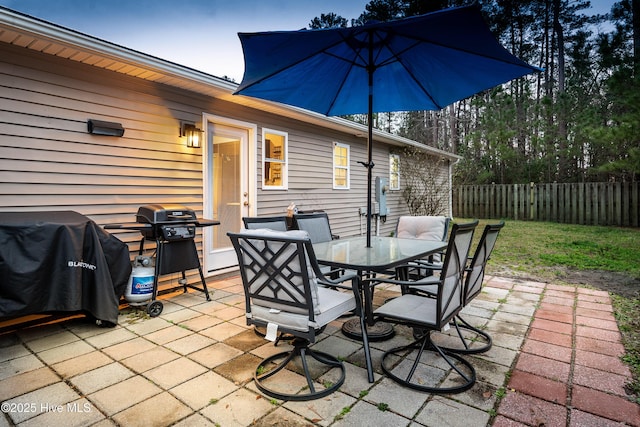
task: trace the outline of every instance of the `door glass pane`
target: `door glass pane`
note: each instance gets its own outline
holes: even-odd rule
[[[240,154],[240,140],[219,136],[213,136],[213,202],[214,218],[220,221],[220,225],[212,228],[214,229],[213,250],[232,246],[226,233],[230,231],[237,232],[241,229],[242,205],[241,195]]]

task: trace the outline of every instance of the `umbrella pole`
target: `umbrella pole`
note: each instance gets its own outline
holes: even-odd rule
[[[371,248],[371,230],[372,208],[372,170],[374,166],[372,159],[373,131],[373,76],[375,69],[373,54],[373,33],[369,32],[369,48],[368,83],[369,88],[368,101],[368,135],[367,152],[368,160],[366,165],[367,169],[367,232],[366,247]]]
[[[372,95],[370,92],[369,97],[368,129],[368,145],[367,149],[368,161],[365,165],[367,168],[367,219],[366,223],[367,233],[366,248],[371,247],[371,230],[372,208],[372,170],[374,165],[372,161],[372,138],[373,134],[372,117]]]

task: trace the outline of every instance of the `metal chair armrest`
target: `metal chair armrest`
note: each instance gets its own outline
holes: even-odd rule
[[[434,270],[442,270],[442,264],[436,264],[434,263],[421,260],[415,260],[408,264],[409,267],[414,267],[418,266],[422,268],[426,268]]]
[[[346,289],[353,289],[353,284],[350,286],[344,285],[343,282],[350,280],[353,282],[355,278],[357,286],[360,279],[358,275],[354,273],[349,273],[341,276],[335,279],[324,276],[322,277],[318,277],[318,284],[323,285],[329,287],[336,287]]]
[[[409,293],[417,293],[415,294],[431,297],[436,297],[438,292],[439,291],[434,292],[424,289],[415,289],[416,287],[423,286],[437,286],[438,290],[444,284],[441,280],[432,276],[428,276],[417,281],[405,280],[399,280],[391,278],[380,278],[362,279],[363,285],[372,288],[382,283],[393,284],[400,286],[402,290],[402,294]],[[412,292],[411,288],[415,288]]]

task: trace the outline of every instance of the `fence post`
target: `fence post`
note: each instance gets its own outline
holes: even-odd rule
[[[638,192],[639,187],[638,182],[633,182],[631,185],[631,191],[632,193],[630,198],[631,204],[631,209],[632,207],[631,214],[632,218],[631,223],[632,226],[637,227],[639,226],[639,221],[640,217],[639,210],[639,190]]]
[[[552,185],[551,194],[551,218],[548,218],[552,221],[557,221],[558,219],[558,212],[557,208],[558,202],[558,196],[557,183],[553,183]]]
[[[607,183],[608,191],[607,220],[605,224],[606,225],[611,225],[613,224],[614,212],[615,201],[614,192],[614,184],[612,183]]]
[[[513,216],[514,220],[518,220],[518,188],[517,184],[513,184],[513,199],[512,203],[513,203],[512,207],[513,211]]]
[[[550,221],[551,215],[551,210],[550,206],[551,202],[551,183],[546,183],[548,184],[544,184],[544,190],[545,196],[544,194],[545,211],[544,220],[549,221]]]
[[[591,186],[591,190],[592,196],[591,195],[592,206],[591,211],[592,215],[591,224],[594,225],[598,225],[599,211],[598,213],[599,207],[599,198],[598,183],[591,183],[590,188]]]
[[[565,202],[566,194],[568,194],[568,191],[565,185],[558,184],[558,210],[559,208],[558,214],[559,222],[564,223],[565,221]]]
[[[585,225],[591,225],[592,217],[592,187],[590,182],[584,183],[585,187]]]
[[[628,202],[630,199],[630,183],[626,182],[620,183],[621,187],[621,216],[619,225],[624,226],[630,226],[630,218],[629,214],[630,212]]]
[[[571,213],[571,220],[566,222],[570,224],[579,224],[579,220],[580,216],[579,217],[580,207],[580,198],[579,194],[580,188],[580,184],[571,184],[571,205],[569,206],[569,210]]]
[[[565,194],[564,203],[565,219],[564,223],[572,223],[574,214],[571,209],[572,204],[575,204],[575,188],[574,184],[570,184],[564,187],[566,191]]]
[[[535,208],[534,207],[534,182],[530,182],[530,220],[534,220],[535,219],[534,212]]]
[[[501,185],[500,188],[500,208],[501,216],[506,218],[510,218],[508,210],[507,199],[507,190],[508,190],[507,186]]]
[[[578,196],[577,194],[578,205],[572,209],[577,209],[578,220],[577,218],[578,223],[583,225],[586,223],[585,218],[585,182],[581,182],[577,184],[578,188]]]
[[[495,203],[494,196],[495,198],[495,183],[492,183],[489,187],[489,204],[490,202],[489,209],[489,218],[495,218],[495,211],[494,207]]]
[[[614,215],[614,220],[613,225],[622,226],[622,183],[620,182],[613,183],[614,187],[614,204],[615,208]]]

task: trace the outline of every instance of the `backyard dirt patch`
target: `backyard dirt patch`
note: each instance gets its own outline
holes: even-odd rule
[[[607,291],[628,298],[640,298],[640,280],[632,278],[624,274],[614,272],[594,270],[596,271],[573,271],[569,270],[564,277],[560,276],[561,280],[568,283],[583,285],[597,289]]]
[[[494,274],[497,276],[552,283],[579,285],[609,292],[628,298],[640,298],[640,280],[621,273],[599,270],[575,270],[564,267],[545,268],[543,267],[538,268],[538,274],[534,276],[530,273],[517,272],[504,267],[496,271],[492,271],[488,268],[488,274]]]

